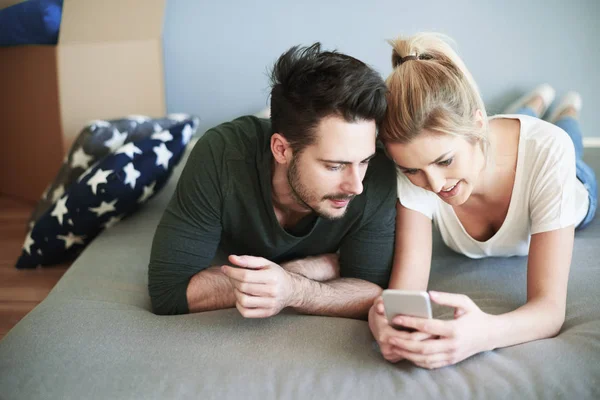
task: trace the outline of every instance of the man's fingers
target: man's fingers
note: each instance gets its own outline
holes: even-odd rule
[[[264,258],[244,255],[242,256],[234,255],[230,255],[228,258],[231,263],[235,265],[240,267],[254,269],[258,269],[263,268],[274,263]]]
[[[234,291],[238,304],[245,308],[273,308],[275,304],[275,300],[273,298],[267,297],[254,296],[246,294],[241,292],[236,288],[234,288]]]
[[[254,283],[264,283],[265,279],[261,271],[251,270],[252,269],[237,268],[225,265],[221,267],[221,271],[227,276],[231,279],[241,282]]]
[[[243,317],[248,318],[263,318],[270,317],[272,314],[270,310],[262,308],[246,308],[236,302],[236,307],[237,309]]]
[[[239,291],[248,295],[272,298],[276,296],[275,286],[258,283],[236,282],[235,286]]]

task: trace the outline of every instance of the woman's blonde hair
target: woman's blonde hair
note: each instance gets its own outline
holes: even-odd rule
[[[380,137],[383,142],[392,142],[407,143],[426,130],[430,132],[462,136],[474,143],[479,142],[485,155],[488,150],[488,122],[485,107],[474,79],[460,58],[450,45],[448,37],[434,33],[422,33],[407,37],[402,37],[388,42],[393,46],[392,57],[393,71],[386,80],[388,88],[388,110],[381,126]],[[478,110],[483,114],[483,127],[475,118]]]

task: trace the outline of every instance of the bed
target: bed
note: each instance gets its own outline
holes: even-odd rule
[[[163,192],[136,214],[97,237],[75,262],[44,301],[14,327],[0,342],[0,399],[183,399],[187,398],[302,399],[363,399],[367,398],[458,399],[589,399],[600,398],[600,222],[598,218],[584,231],[577,234],[570,277],[566,322],[557,337],[479,354],[454,366],[432,371],[421,369],[404,362],[395,365],[386,362],[378,352],[366,321],[299,315],[287,312],[268,319],[245,319],[234,309],[179,316],[158,316],[151,313],[147,285],[147,267],[152,236],[163,210],[173,191],[184,160]],[[487,313],[500,313],[516,308],[526,299],[526,258],[471,260],[447,250],[436,234],[430,289],[466,293]],[[448,310],[434,308],[434,316],[446,317]],[[599,172],[600,160],[596,152],[595,167]]]

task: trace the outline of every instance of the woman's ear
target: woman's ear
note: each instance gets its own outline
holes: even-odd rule
[[[276,162],[280,164],[288,164],[293,156],[293,151],[289,143],[286,138],[282,135],[278,133],[274,133],[271,137],[270,145],[272,153]]]
[[[482,111],[479,109],[477,109],[475,113],[475,120],[479,129],[482,129],[484,125],[484,117]]]

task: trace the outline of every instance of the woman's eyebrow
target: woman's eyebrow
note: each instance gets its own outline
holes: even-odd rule
[[[443,154],[435,160],[428,165],[434,164],[439,162],[447,156],[452,150],[449,151]],[[410,170],[414,168],[410,168],[404,167],[396,163],[397,167],[402,168],[400,169]]]

